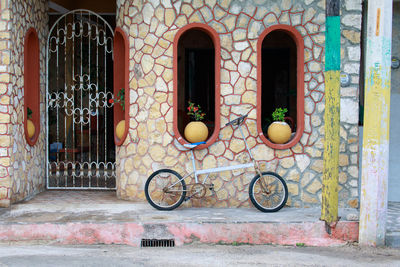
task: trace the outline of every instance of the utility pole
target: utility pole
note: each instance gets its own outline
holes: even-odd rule
[[[325,59],[325,133],[324,154],[323,159],[324,165],[322,187],[322,195],[321,218],[326,224],[329,233],[332,225],[338,221],[338,181],[339,159],[340,131],[340,36],[340,0],[326,0],[326,26]]]
[[[389,155],[390,92],[391,74],[391,46],[392,24],[392,0],[369,0],[368,4],[366,58],[365,67],[365,104],[363,137],[362,168],[360,211],[359,242],[362,245],[375,246],[381,246],[385,245],[386,220],[387,212],[388,177]]]

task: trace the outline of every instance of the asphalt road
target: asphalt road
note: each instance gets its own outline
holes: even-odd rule
[[[400,266],[400,249],[382,248],[360,248],[354,245],[350,245],[343,247],[326,248],[308,247],[287,247],[266,245],[258,246],[240,245],[236,246],[228,245],[213,245],[195,244],[172,248],[140,248],[118,245],[66,246],[56,245],[24,244],[0,244],[0,266],[39,266],[43,267],[50,266],[158,266],[279,266]]]

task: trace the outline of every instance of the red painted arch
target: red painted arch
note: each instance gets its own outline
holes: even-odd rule
[[[24,124],[25,136],[27,143],[31,146],[35,145],[38,139],[40,131],[40,65],[40,61],[39,40],[37,32],[34,28],[30,28],[27,32],[25,36],[24,43]],[[28,106],[32,111],[32,116],[31,120],[35,127],[35,132],[31,139],[28,137],[27,124],[27,110]]]
[[[116,27],[114,35],[114,81],[114,90],[113,88],[114,97],[116,97],[120,89],[124,87],[125,93],[125,110],[122,109],[121,105],[117,104],[114,104],[114,140],[116,145],[118,146],[122,145],[126,138],[128,133],[129,127],[129,100],[130,96],[129,91],[130,91],[129,84],[129,43],[125,33],[120,27]],[[125,120],[125,128],[123,136],[120,140],[116,137],[115,130],[117,125],[121,120]]]
[[[260,36],[258,40],[257,47],[258,54],[257,57],[257,106],[257,128],[261,139],[270,147],[276,149],[287,149],[292,147],[298,143],[304,131],[304,41],[301,35],[294,27],[287,25],[275,25],[266,29]],[[283,31],[289,35],[295,42],[297,49],[297,126],[296,133],[292,140],[285,144],[277,144],[273,143],[267,139],[263,132],[262,127],[262,57],[261,53],[262,49],[262,44],[266,36],[273,31]]]
[[[173,128],[175,136],[179,143],[183,144],[188,143],[181,134],[178,129],[178,105],[177,107],[178,99],[178,45],[180,37],[187,31],[193,29],[201,30],[202,31],[209,35],[213,42],[215,51],[215,62],[214,66],[215,70],[215,85],[214,89],[215,103],[215,116],[214,120],[215,126],[213,133],[210,138],[206,142],[206,144],[196,147],[196,149],[200,149],[205,148],[209,146],[214,143],[217,138],[219,134],[220,128],[220,80],[221,48],[219,36],[217,32],[214,29],[207,25],[199,23],[193,23],[185,26],[180,29],[175,36],[174,40],[173,49],[173,82],[174,86],[173,99]]]

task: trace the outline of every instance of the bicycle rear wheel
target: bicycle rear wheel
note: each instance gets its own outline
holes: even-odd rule
[[[250,184],[249,192],[249,196],[254,206],[258,209],[263,212],[275,212],[281,209],[286,203],[288,196],[288,191],[286,183],[278,174],[271,172],[263,172],[261,177],[258,173],[253,179]]]
[[[145,195],[148,202],[155,208],[159,210],[172,210],[178,207],[183,201],[186,195],[186,185],[181,175],[174,171],[169,169],[162,169],[153,173],[147,180],[145,186]]]

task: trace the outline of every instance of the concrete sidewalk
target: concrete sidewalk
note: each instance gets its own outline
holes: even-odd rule
[[[164,212],[156,210],[146,203],[138,203],[118,200],[113,192],[71,191],[45,191],[29,201],[14,205],[0,214],[0,242],[38,241],[48,243],[73,244],[126,244],[139,247],[142,239],[173,239],[177,246],[196,241],[204,243],[233,244],[270,244],[293,245],[300,243],[310,246],[328,246],[344,244],[358,240],[358,221],[350,221],[358,218],[358,211],[350,209],[340,210],[341,219],[330,235],[326,233],[324,222],[319,221],[320,209],[316,208],[301,209],[295,208],[285,208],[275,213],[263,213],[253,208],[216,209],[212,208],[188,208],[183,205],[178,210]]]
[[[389,202],[388,205],[387,223],[386,228],[386,246],[394,247],[396,248],[400,248],[400,202]]]
[[[231,246],[223,245],[196,244],[177,247],[155,247],[139,248],[123,245],[42,245],[0,244],[0,266],[19,267],[72,267],[76,267],[143,266],[182,267],[209,266],[213,267],[240,266],[259,267],[271,266],[275,267],[326,266],[331,267],[335,266],[340,267],[349,266],[354,267],[381,266],[400,266],[400,250],[388,248],[375,248],[365,247],[361,248],[356,245],[349,245],[337,247],[304,247],[265,245],[254,246],[250,245]]]

